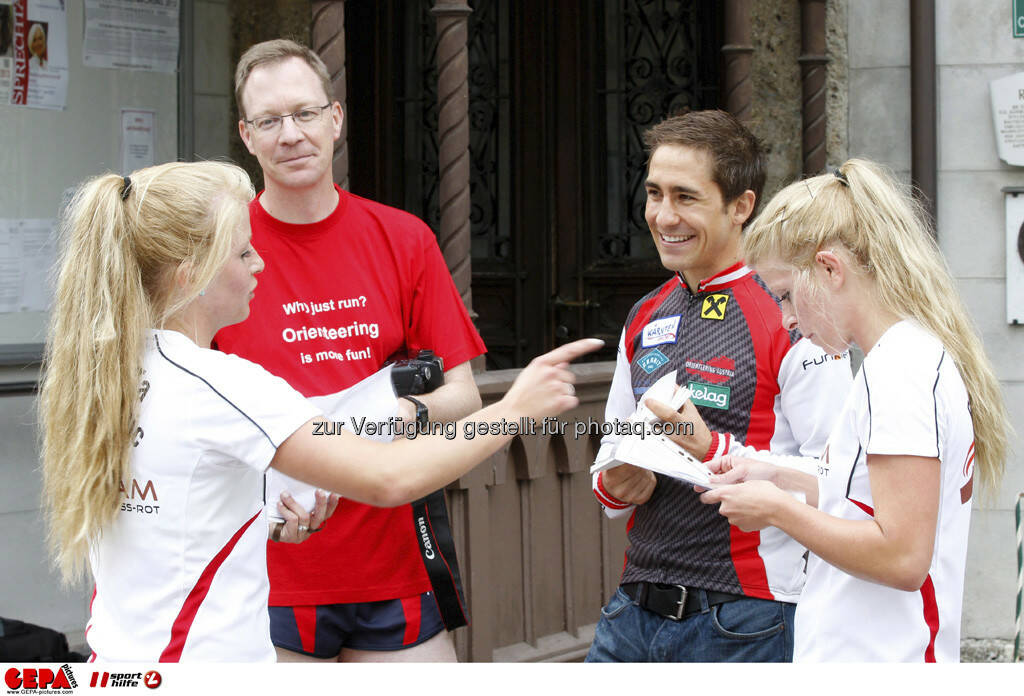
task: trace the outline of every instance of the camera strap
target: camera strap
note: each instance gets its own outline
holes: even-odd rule
[[[412,503],[413,521],[420,551],[440,614],[447,630],[451,631],[469,623],[458,567],[454,542],[449,521],[444,491],[438,490]]]

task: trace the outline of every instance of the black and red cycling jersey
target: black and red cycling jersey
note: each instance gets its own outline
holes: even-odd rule
[[[626,319],[606,410],[606,421],[625,420],[635,409],[640,396],[663,375],[677,369],[677,383],[690,387],[694,404],[713,433],[713,444],[707,458],[757,449],[792,455],[819,456],[852,382],[848,355],[831,355],[784,328],[778,302],[753,270],[739,262],[690,289],[679,273],[636,303]],[[804,583],[804,548],[775,528],[746,533],[730,525],[714,506],[702,504],[690,484],[659,474],[652,498],[635,508],[607,494],[600,474],[594,477],[594,493],[612,518],[632,512],[623,581],[676,584],[769,599],[795,602]],[[610,434],[603,439],[600,459],[619,437]]]

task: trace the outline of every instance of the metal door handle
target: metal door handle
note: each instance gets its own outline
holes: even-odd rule
[[[587,309],[600,307],[600,303],[588,299],[582,300],[566,300],[557,295],[552,301],[552,304],[557,307],[576,308],[582,308]]]

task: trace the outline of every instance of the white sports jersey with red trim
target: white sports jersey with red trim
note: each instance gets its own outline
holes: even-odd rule
[[[955,365],[938,340],[915,323],[903,320],[888,329],[866,356],[822,458],[822,473],[819,477],[819,508],[830,515],[853,520],[871,520],[874,514],[867,461],[867,455],[904,455],[937,458],[941,461],[940,501],[934,549],[928,577],[919,591],[907,592],[854,577],[810,554],[806,587],[797,609],[794,661],[932,661],[959,662],[961,612],[973,484],[974,439],[966,389]]]
[[[263,475],[280,444],[319,411],[283,381],[244,359],[199,347],[178,332],[154,330],[148,340],[140,389],[141,411],[130,463],[130,479],[122,481],[121,505],[113,524],[104,530],[90,552],[90,561],[96,585],[86,637],[96,659],[115,661],[275,661],[267,609],[269,586],[266,565],[267,522],[263,512]]]
[[[627,317],[606,409],[606,421],[625,420],[635,410],[638,399],[658,378],[675,369],[681,385],[691,387],[693,402],[714,434],[710,456],[745,450],[744,445],[791,455],[819,456],[851,381],[848,355],[832,356],[783,327],[780,307],[761,280],[747,266],[737,264],[704,281],[692,292],[678,275],[640,300]],[[729,525],[714,506],[704,505],[689,484],[660,475],[650,501],[636,508],[614,498],[606,491],[601,473],[593,478],[595,495],[612,518],[632,512],[623,580],[676,584],[781,601],[797,601],[804,581],[804,548],[776,528],[747,533]],[[599,460],[618,439],[614,435],[603,438]]]

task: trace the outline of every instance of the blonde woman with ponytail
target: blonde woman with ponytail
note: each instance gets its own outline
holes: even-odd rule
[[[94,659],[153,661],[202,660],[247,661],[276,659],[269,636],[263,474],[268,466],[322,488],[372,505],[393,506],[418,498],[460,476],[511,437],[486,435],[450,441],[439,435],[379,444],[342,431],[331,437],[313,437],[318,411],[285,383],[253,363],[208,349],[215,331],[246,318],[263,262],[249,244],[248,204],[254,192],[244,171],[227,163],[168,163],[124,176],[110,174],[91,179],[78,190],[63,220],[64,245],[47,347],[41,397],[44,493],[53,558],[68,583],[77,580],[88,566],[95,584],[87,635]],[[533,360],[501,401],[470,416],[476,422],[554,415],[578,404],[565,363],[600,346],[600,341],[585,338]],[[330,504],[321,497],[313,514],[297,526],[298,541],[317,531]]]
[[[997,380],[919,207],[905,190],[873,163],[854,159],[833,172],[791,184],[773,198],[745,236],[744,256],[780,300],[785,328],[793,329],[834,354],[856,344],[866,356],[817,467],[817,478],[797,472],[784,459],[750,452],[752,458],[726,457],[712,464],[716,487],[702,494],[703,503],[720,504],[719,512],[744,531],[776,526],[809,548],[808,576],[795,618],[795,661],[958,661],[960,621],[969,523],[976,476],[983,492],[996,492],[1003,470],[1009,426]]]

